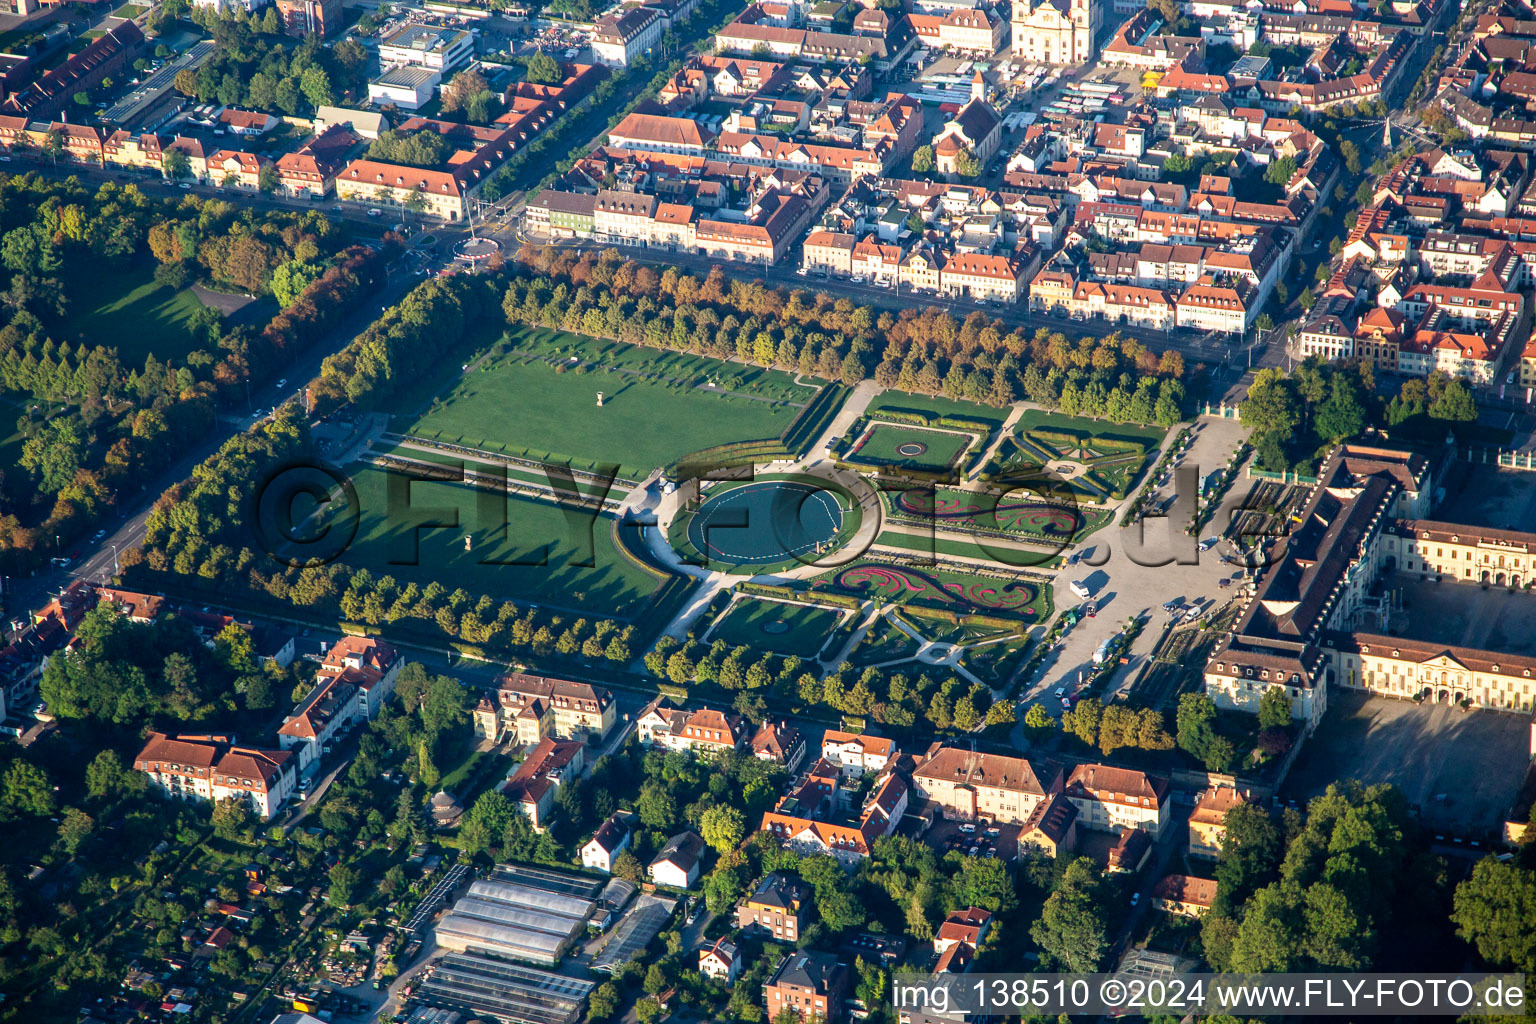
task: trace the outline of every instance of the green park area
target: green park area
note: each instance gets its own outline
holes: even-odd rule
[[[151,354],[161,361],[181,361],[198,346],[190,324],[193,317],[204,305],[190,286],[177,290],[154,281],[151,270],[141,265],[121,269],[101,268],[70,292],[69,314],[62,332],[73,341],[117,347],[120,362],[127,368],[140,369]]]
[[[112,12],[115,17],[127,19],[131,19],[136,18],[146,13],[150,10],[150,6],[131,2],[123,4]]]
[[[1145,466],[1152,451],[1162,442],[1166,432],[1161,428],[1107,422],[1030,409],[1020,417],[983,472],[983,478],[999,482],[1034,477],[1049,463],[1076,463],[1083,469],[1071,478],[1072,486],[1091,501],[1117,500],[1128,493]]]
[[[354,566],[424,586],[433,581],[449,582],[470,592],[608,615],[625,616],[658,585],[655,577],[626,559],[612,544],[611,518],[542,501],[506,496],[506,531],[502,531],[493,508],[482,518],[481,503],[486,493],[464,484],[410,480],[408,508],[403,501],[403,486],[397,482],[396,508],[390,508],[389,476],[406,477],[373,467],[359,467],[352,477],[360,506],[359,530],[345,557]],[[414,529],[415,524],[452,521],[458,526]],[[473,549],[465,551],[464,535],[473,535]]]
[[[827,608],[751,598],[743,598],[734,602],[722,618],[717,621],[710,638],[723,640],[733,646],[745,645],[754,650],[810,658],[819,652],[844,616],[843,612]]]
[[[928,473],[943,473],[952,469],[973,442],[973,435],[957,432],[881,422],[876,422],[865,437],[856,440],[856,445],[844,458],[850,464]]]
[[[796,384],[789,374],[683,354],[659,351],[560,332],[524,329],[512,332],[485,362],[473,367],[420,417],[403,428],[410,434],[524,458],[570,461],[583,469],[601,463],[619,464],[621,476],[636,478],[691,452],[726,442],[779,436],[816,391]]]

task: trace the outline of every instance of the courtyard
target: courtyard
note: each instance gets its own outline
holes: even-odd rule
[[[1402,610],[1390,612],[1389,633],[1446,645],[1518,655],[1536,655],[1536,595],[1472,583],[1444,581],[1438,583],[1395,574],[1384,581],[1385,588]]]
[[[1452,835],[1473,836],[1496,832],[1520,791],[1529,757],[1531,715],[1487,710],[1466,711],[1443,704],[1418,704],[1334,688],[1323,722],[1300,754],[1280,794],[1301,804],[1324,791],[1329,783],[1356,780],[1366,784],[1389,783],[1399,788],[1430,828]]]
[[[1496,466],[1456,462],[1445,480],[1446,496],[1434,511],[1434,518],[1443,521],[1513,530],[1529,531],[1536,528],[1536,473],[1500,468]]]

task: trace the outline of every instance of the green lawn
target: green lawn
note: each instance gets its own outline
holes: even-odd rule
[[[623,476],[638,477],[689,453],[725,442],[778,436],[815,392],[795,384],[788,374],[709,359],[601,341],[570,334],[541,330],[514,332],[512,348],[465,375],[419,419],[405,428],[409,433],[523,457],[569,460],[584,468],[596,463],[619,463]],[[698,390],[711,381],[727,393]],[[596,407],[597,391],[604,394],[603,408]]]
[[[143,5],[135,3],[126,3],[113,11],[113,16],[121,18],[130,19],[135,18],[145,13],[150,9],[147,5]]]
[[[465,485],[440,482],[412,482],[409,489],[410,511],[388,512],[388,472],[374,467],[356,467],[353,477],[362,511],[357,536],[343,558],[350,564],[424,586],[433,580],[498,599],[518,599],[607,615],[625,616],[658,585],[655,578],[626,559],[613,547],[610,518],[563,509],[551,503],[507,497],[506,538],[494,540],[495,519],[482,523],[478,510],[482,492]],[[456,513],[460,526],[416,531],[417,552],[411,552],[412,524],[424,520],[451,521]],[[464,551],[463,536],[471,532],[476,540],[473,552]],[[517,559],[539,564],[497,564]],[[590,559],[591,565],[572,564]]]
[[[888,390],[879,395],[866,409],[866,415],[872,419],[879,419],[879,412],[885,410],[922,413],[932,417],[940,416],[989,423],[995,428],[1001,425],[1007,418],[1008,410],[961,401],[954,401],[940,397],[931,397]]]
[[[745,645],[754,650],[810,658],[819,652],[844,616],[842,612],[815,606],[742,598],[734,603],[724,617],[716,625],[710,639],[722,639],[733,646]]]
[[[1002,561],[993,550],[987,547],[985,538],[974,538],[929,537],[887,530],[876,536],[875,544],[920,554],[949,555],[997,561],[999,569],[1014,566],[1026,568],[1039,567],[1053,567],[1062,560],[1060,554],[1046,550],[1035,553],[1011,547],[1004,551],[1007,561]]]
[[[120,361],[126,368],[140,369],[151,353],[160,361],[181,361],[196,347],[188,325],[191,318],[203,304],[190,287],[176,290],[154,282],[151,268],[136,266],[120,269],[104,268],[92,275],[87,285],[78,286],[70,297],[69,312],[63,331],[73,341],[117,347]]]
[[[952,468],[972,444],[972,435],[881,422],[875,423],[866,440],[856,449],[844,456],[849,463],[875,466],[883,466],[929,473],[942,473]]]
[[[1129,440],[1140,440],[1154,446],[1162,441],[1168,432],[1163,427],[1132,424],[1116,424],[1106,420],[1098,420],[1035,409],[1027,409],[1022,412],[1013,429],[1017,433],[1023,433],[1039,429],[1069,431],[1082,434]]]
[[[920,643],[888,620],[883,627],[878,625],[872,628],[849,658],[850,663],[860,668],[879,663],[912,657],[920,647]]]
[[[466,473],[491,473],[500,470],[505,472],[509,482],[524,483],[541,487],[552,486],[549,477],[536,470],[528,470],[489,460],[459,457],[449,452],[426,450],[409,446],[380,443],[369,450],[374,454],[409,459],[446,466],[462,466]],[[621,497],[625,492],[625,486],[616,483],[610,488],[577,480],[574,485],[577,492],[615,498]],[[564,481],[556,481],[563,487]]]

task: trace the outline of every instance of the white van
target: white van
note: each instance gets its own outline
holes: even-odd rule
[[[1080,580],[1070,582],[1070,589],[1073,594],[1080,599],[1085,600],[1091,596],[1091,591],[1085,582]]]

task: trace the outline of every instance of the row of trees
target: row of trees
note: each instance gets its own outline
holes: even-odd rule
[[[920,720],[939,730],[971,731],[985,725],[1012,723],[1013,707],[1009,701],[994,702],[989,688],[977,682],[968,686],[956,675],[939,680],[922,673],[914,678],[872,667],[859,671],[844,661],[822,676],[815,662],[756,651],[746,646],[733,647],[721,639],[708,646],[690,637],[686,642],[663,636],[644,658],[650,674],[678,686],[712,683],[736,694],[734,709],[754,721],[766,717],[766,697],[813,706],[823,706],[846,715],[869,718],[881,724],[910,729]]]
[[[672,267],[663,271],[623,261],[616,253],[583,254],[524,246],[517,255],[524,272],[509,282],[501,307],[509,322],[564,329],[644,345],[748,362],[855,383],[872,374],[882,386],[1004,405],[1024,394],[1043,404],[1088,414],[1173,422],[1185,395],[1179,383],[1185,367],[1177,352],[1159,356],[1134,339],[1114,335],[1070,341],[1064,334],[1043,329],[1028,333],[974,312],[960,321],[937,309],[876,312],[849,300],[729,278],[717,267],[702,279]],[[1140,381],[1147,377],[1160,378],[1149,386]]]

